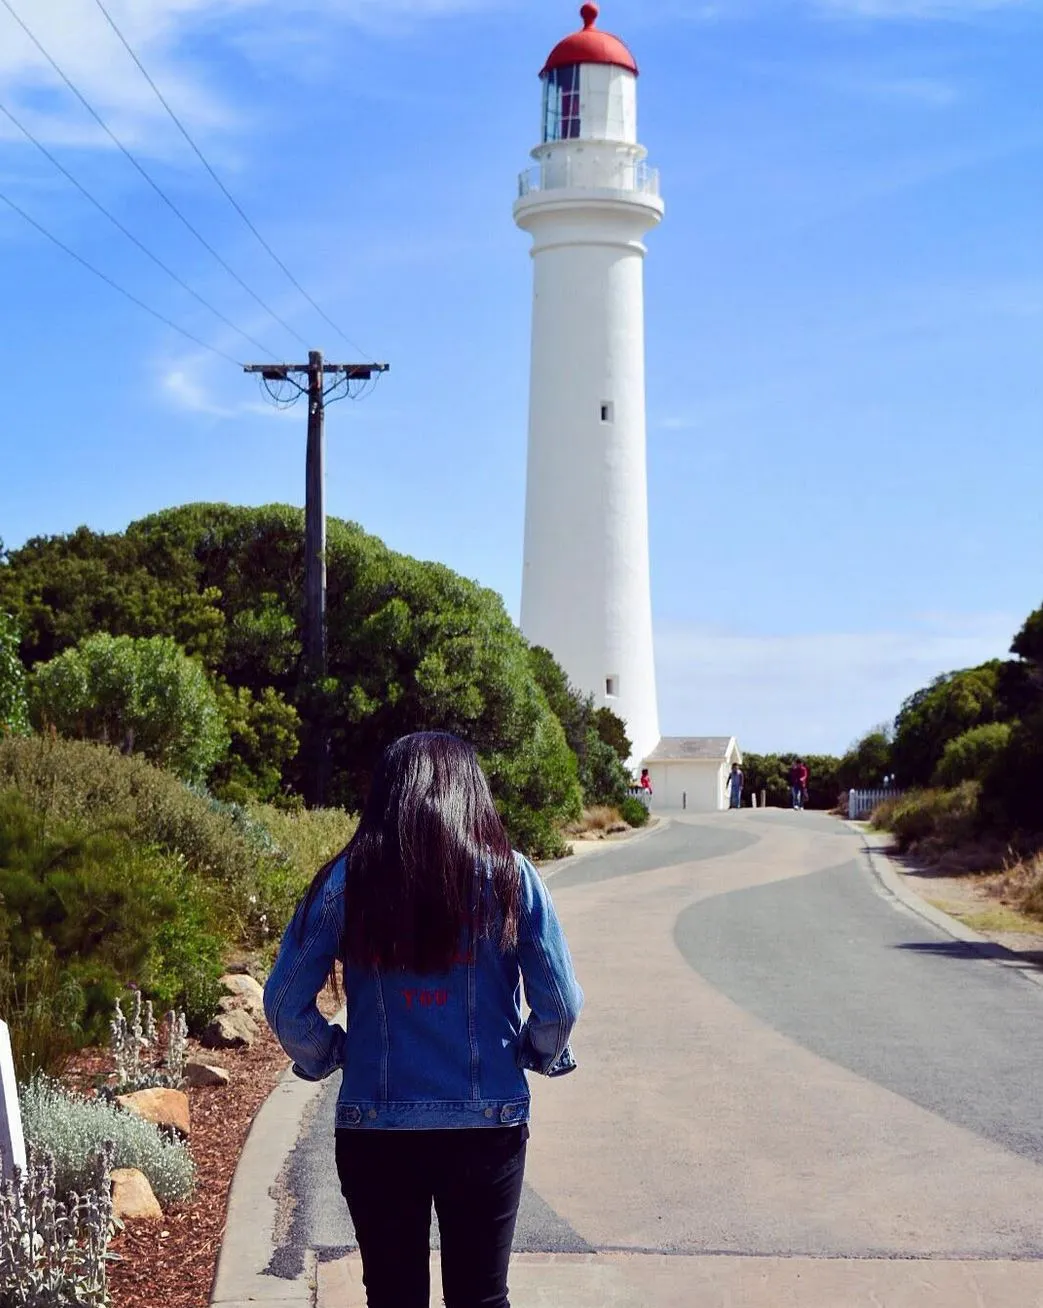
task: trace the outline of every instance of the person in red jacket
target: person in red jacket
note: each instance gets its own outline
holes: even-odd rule
[[[796,810],[803,809],[807,803],[809,772],[802,759],[798,759],[790,770],[789,779],[791,790],[792,807]]]

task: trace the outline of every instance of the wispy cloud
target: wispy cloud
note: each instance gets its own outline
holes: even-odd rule
[[[259,397],[251,379],[243,377],[238,382],[247,398],[233,402],[226,399],[227,387],[220,387],[213,376],[208,360],[202,356],[187,357],[163,364],[159,369],[159,388],[166,402],[178,410],[223,421],[233,421],[248,417],[283,418],[290,414],[290,410],[279,408]]]
[[[911,630],[866,632],[828,632],[793,635],[752,635],[681,626],[662,627],[656,633],[661,724],[665,734],[735,734],[745,747],[763,751],[792,749],[813,752],[840,752],[875,723],[894,717],[903,699],[942,673],[1004,656],[1022,619],[1006,613],[961,615],[923,615]]]
[[[237,126],[240,116],[216,85],[208,85],[197,58],[188,57],[188,43],[204,29],[211,42],[222,39],[261,58],[285,60],[289,25],[283,0],[106,0],[106,7],[188,127],[212,133]],[[47,51],[127,144],[154,153],[163,152],[177,140],[174,128],[93,0],[11,0],[13,7]],[[0,9],[0,98],[18,108],[34,132],[51,144],[109,147],[111,143],[64,86],[50,64],[6,10]],[[328,40],[330,23],[363,27],[391,35],[425,21],[494,7],[494,0],[297,0],[292,16],[297,41]]]

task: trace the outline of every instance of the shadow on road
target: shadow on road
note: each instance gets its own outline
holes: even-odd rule
[[[1043,970],[1043,950],[1019,951],[1012,950],[998,943],[986,941],[980,942],[951,940],[947,942],[908,942],[895,945],[897,949],[917,953],[951,958],[964,961],[970,958],[1007,962]]]

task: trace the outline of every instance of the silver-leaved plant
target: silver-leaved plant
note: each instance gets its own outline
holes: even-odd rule
[[[112,1146],[105,1143],[93,1156],[90,1183],[82,1193],[58,1197],[53,1156],[29,1146],[25,1171],[15,1168],[13,1177],[0,1184],[0,1303],[6,1308],[105,1308],[108,1302],[106,1287],[106,1258],[113,1220],[111,1194]]]

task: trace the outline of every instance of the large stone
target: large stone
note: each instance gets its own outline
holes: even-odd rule
[[[241,1009],[236,1009],[226,1013],[219,1013],[205,1030],[200,1041],[206,1048],[217,1049],[252,1047],[259,1034],[259,1029],[248,1013]]]
[[[229,997],[236,1001],[255,1019],[259,1021],[264,1020],[263,987],[249,974],[228,973],[220,978],[220,983]]]
[[[161,1220],[164,1215],[147,1178],[139,1170],[127,1168],[114,1170],[111,1175],[113,1210],[114,1216],[123,1220],[145,1219],[150,1220]]]
[[[117,1097],[117,1103],[127,1111],[158,1126],[173,1129],[186,1140],[191,1134],[189,1100],[183,1091],[160,1088],[152,1088]]]
[[[231,1078],[229,1072],[226,1068],[200,1062],[193,1061],[186,1064],[185,1071],[185,1081],[190,1088],[216,1088],[228,1086]]]

